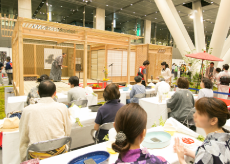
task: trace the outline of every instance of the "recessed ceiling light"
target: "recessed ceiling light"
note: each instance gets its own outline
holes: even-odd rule
[[[184,2],[183,4],[185,4]]]
[[[157,19],[156,17],[155,19]]]
[[[203,11],[204,13],[204,10]]]
[[[67,17],[69,17],[68,15]]]
[[[44,3],[43,1],[42,3]]]
[[[119,9],[122,10],[122,9],[123,8]]]
[[[134,11],[133,13],[135,13]]]
[[[157,11],[156,12],[157,14]]]
[[[146,15],[145,14],[145,16],[146,16]]]
[[[180,12],[180,11],[179,10],[179,12]]]
[[[132,6],[134,4],[129,4]]]
[[[213,3],[212,0],[211,3]]]
[[[108,6],[107,4],[106,6]]]
[[[81,18],[81,20],[82,20],[82,19]]]
[[[49,6],[52,7],[52,5]]]
[[[105,15],[105,17],[106,17],[106,16]]]
[[[60,7],[62,7],[61,5]]]

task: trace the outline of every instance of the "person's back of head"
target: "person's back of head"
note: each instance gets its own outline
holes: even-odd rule
[[[113,83],[112,83],[108,85],[107,85],[105,89],[104,88],[103,96],[105,100],[106,101],[110,100],[119,99],[120,97],[120,95],[119,86]]]
[[[8,57],[6,58],[9,63],[11,59],[10,56],[6,56]]]
[[[219,73],[221,72],[221,68],[216,68],[216,72]]]
[[[201,81],[203,83],[204,87],[204,88],[211,89],[212,89],[213,85],[212,81],[208,78],[204,77]]]
[[[183,89],[188,89],[189,87],[189,83],[188,79],[184,77],[180,77],[179,79],[178,77],[177,84],[178,88]]]
[[[160,79],[159,77],[159,82],[165,81],[165,80],[162,76]]]
[[[134,79],[136,83],[141,83],[142,79],[142,77],[140,76],[136,76]]]
[[[48,75],[45,74],[41,75],[38,79],[37,77],[37,82],[40,82],[41,84],[41,82],[46,80],[50,80]]]
[[[79,86],[79,78],[76,76],[71,76],[69,79],[69,81],[70,85],[74,85],[74,87],[77,86]]]
[[[132,146],[135,142],[137,138],[141,145],[141,143],[145,137],[147,120],[147,114],[143,108],[139,105],[136,103],[131,103],[129,104],[124,106],[119,109],[116,115],[115,119],[114,126],[117,132],[116,141],[112,145],[113,150],[119,153],[123,153],[129,151],[131,144]]]
[[[229,69],[229,65],[228,64],[224,64],[226,65],[223,65],[224,70],[228,70]]]
[[[210,121],[206,121],[210,123],[211,119],[217,123],[215,124],[218,128],[222,128],[226,123],[227,120],[230,119],[230,114],[228,109],[226,103],[221,100],[215,98],[211,98],[205,97],[200,99],[196,102],[195,107],[197,112],[195,113],[194,118],[197,124],[196,126],[199,127],[204,128],[208,126],[206,125],[201,125],[203,124],[203,120],[202,122],[196,121],[197,117],[196,117],[197,115],[209,117],[208,118],[207,120],[210,120]],[[207,124],[209,123],[205,123]],[[214,126],[213,124],[212,126]],[[215,119],[216,118],[218,119]]]
[[[39,95],[41,98],[44,97],[52,97],[56,92],[56,86],[52,81],[48,81],[49,80],[45,81],[42,81],[38,87],[38,91]]]
[[[143,62],[144,67],[145,66],[150,64],[151,63],[147,60]]]

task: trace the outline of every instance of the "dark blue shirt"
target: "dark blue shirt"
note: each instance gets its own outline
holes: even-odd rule
[[[119,102],[121,101],[118,99],[113,99],[115,100],[111,100],[107,102],[102,106],[99,109],[97,113],[97,116],[95,120],[95,123],[101,125],[105,123],[112,122],[114,122],[115,117],[118,110],[123,106],[125,105]]]

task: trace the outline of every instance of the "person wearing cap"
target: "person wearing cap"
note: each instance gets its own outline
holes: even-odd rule
[[[146,76],[147,72],[147,69],[150,63],[147,59],[146,61],[143,62],[143,66],[140,66],[139,69],[137,76],[141,76],[142,78],[142,85],[147,86],[147,84],[148,80]]]
[[[0,125],[0,132],[11,132],[19,130],[19,122],[20,122],[18,117],[14,117],[10,118],[5,118],[3,124]]]
[[[63,54],[59,56],[55,58],[55,59],[52,64],[50,74],[50,79],[51,79],[55,82],[60,82],[61,80],[62,71],[61,68],[65,68],[69,66],[64,66],[63,63],[63,58],[64,58],[68,55],[65,53],[61,53]]]
[[[7,61],[5,69],[8,77],[9,83],[8,85],[12,85],[13,75],[12,62],[10,61],[11,59],[8,55],[7,60]]]
[[[216,75],[216,71],[214,66],[214,62],[211,62],[209,67],[207,68],[205,73],[205,77],[209,78],[211,81],[214,81],[214,79]]]
[[[229,93],[229,89],[230,77],[230,73],[228,72],[229,66],[230,65],[227,64],[223,65],[223,67],[224,71],[219,73],[217,77],[216,76],[216,80],[220,82],[220,85],[218,87],[218,92]],[[222,94],[218,94],[218,98],[227,99],[228,97],[228,95]]]
[[[65,104],[59,103],[54,101],[53,99],[56,95],[56,88],[55,84],[51,81],[42,81],[38,87],[38,91],[40,98],[37,104],[29,105],[23,109],[22,116],[20,120],[19,128],[20,140],[20,157],[22,162],[26,160],[27,149],[30,144],[60,138],[66,136],[70,136],[71,130],[71,124],[70,113],[68,109]],[[46,152],[29,152],[29,159],[38,158],[41,160],[52,156],[61,154],[67,151],[66,145],[64,145],[57,149]]]
[[[161,75],[165,80],[165,82],[169,83],[171,79],[171,72],[167,63],[166,62],[162,62],[161,65],[162,66]],[[159,76],[158,79],[160,78]]]

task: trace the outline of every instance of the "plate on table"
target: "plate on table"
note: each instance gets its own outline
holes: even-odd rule
[[[104,151],[94,151],[96,152],[92,152],[82,155],[71,160],[68,164],[85,164],[85,161],[91,159],[97,164],[103,164],[101,163],[105,164],[109,162],[107,160],[109,159],[110,155],[108,152]]]
[[[151,132],[147,133],[145,138],[143,142],[142,141],[142,146],[150,149],[158,149],[166,147],[171,143],[171,135],[169,133],[162,131],[153,131],[155,132]]]

